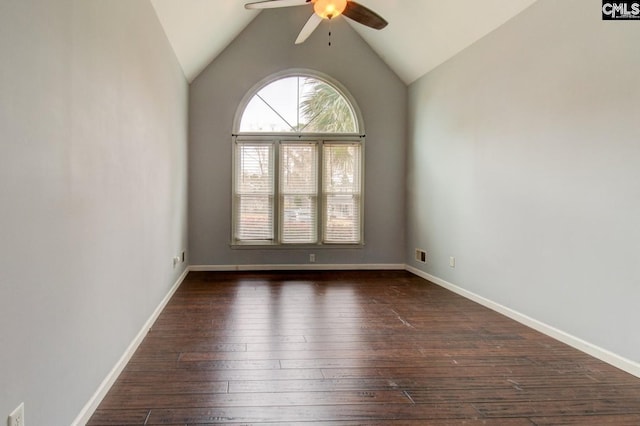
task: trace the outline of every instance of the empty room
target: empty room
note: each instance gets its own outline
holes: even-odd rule
[[[640,425],[640,99],[640,1],[571,0],[127,0],[0,0],[0,421],[12,426],[253,424],[258,425]]]

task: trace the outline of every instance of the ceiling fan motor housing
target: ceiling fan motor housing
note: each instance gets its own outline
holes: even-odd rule
[[[324,19],[331,19],[340,15],[345,9],[347,5],[347,0],[316,0],[313,4],[314,9],[315,13]]]

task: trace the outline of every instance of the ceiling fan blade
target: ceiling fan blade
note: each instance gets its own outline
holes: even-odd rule
[[[347,17],[361,24],[379,30],[387,26],[388,22],[375,12],[360,4],[354,1],[349,0],[343,13]]]
[[[313,32],[319,25],[322,21],[324,19],[315,13],[313,13],[299,34],[297,40],[296,38],[295,44],[300,44],[304,42]]]
[[[265,0],[261,1],[258,1],[245,4],[245,9],[262,9],[275,8],[295,6],[299,6],[311,3],[311,0]]]

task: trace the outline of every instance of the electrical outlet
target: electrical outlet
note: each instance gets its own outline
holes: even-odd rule
[[[24,403],[22,403],[9,415],[7,424],[9,425],[7,426],[25,426],[24,415]]]
[[[451,268],[455,268],[456,262],[455,257],[451,256],[449,261],[449,265]]]
[[[316,259],[316,258],[315,254],[311,253],[313,254],[309,254],[309,262],[311,263],[315,263]]]
[[[180,262],[180,258],[181,257],[177,256],[173,258],[173,267],[175,268]]]

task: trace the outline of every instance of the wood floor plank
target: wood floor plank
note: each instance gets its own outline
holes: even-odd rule
[[[520,405],[531,402],[547,402],[549,398],[549,387],[525,388],[517,386],[506,387],[451,389],[441,388],[419,389],[407,389],[407,394],[417,404],[433,404],[441,402],[454,402],[493,403],[497,401],[507,401]],[[630,398],[640,400],[640,393],[638,389],[585,386],[579,386],[554,389],[554,400],[558,402],[565,401],[589,401],[606,400],[610,401],[619,400],[625,407]]]
[[[437,420],[397,420],[389,419],[385,420],[349,421],[332,421],[328,422],[322,421],[298,422],[278,422],[277,426],[351,426],[462,426],[535,426],[530,420],[522,418],[514,418],[512,419],[501,419],[497,420],[487,419],[467,419],[445,420],[441,419]],[[260,423],[242,423],[243,426],[264,425],[261,421]]]
[[[110,396],[124,398],[136,398],[142,396],[170,395],[198,394],[228,393],[229,383],[225,381],[182,381],[168,380],[164,376],[161,380],[153,381],[138,381],[132,382],[120,381],[113,386],[110,390]]]
[[[102,405],[102,409],[133,409],[149,407],[158,404],[165,408],[181,409],[188,408],[241,407],[263,407],[284,406],[288,407],[301,406],[324,406],[384,404],[406,404],[408,396],[401,391],[395,390],[372,391],[368,390],[350,391],[337,391],[332,390],[321,392],[288,392],[240,393],[212,393],[208,394],[198,393],[162,393],[158,394],[140,393],[136,395],[115,393]]]
[[[419,350],[411,348],[397,349],[369,349],[365,351],[361,349],[345,349],[341,350],[336,348],[331,350],[295,351],[284,350],[256,352],[257,351],[237,352],[187,352],[180,354],[178,361],[182,363],[190,362],[205,361],[234,360],[234,361],[257,360],[288,360],[345,359],[363,359],[368,360],[372,359],[396,361],[399,358],[423,358],[422,354]]]
[[[233,381],[229,382],[229,393],[280,392],[302,392],[352,390],[396,390],[400,388],[397,384],[389,380],[383,379],[350,379],[342,380],[339,379],[335,380],[255,380]]]
[[[493,418],[514,417],[535,417],[543,413],[550,417],[559,416],[582,416],[605,415],[640,414],[640,400],[636,399],[602,399],[594,400],[590,399],[582,400],[571,400],[555,399],[551,401],[528,401],[524,404],[519,401],[478,403],[474,403],[473,405],[483,417]]]
[[[94,413],[87,425],[96,426],[117,426],[140,425],[145,425],[150,415],[150,410],[145,409],[131,410],[118,409],[116,410],[110,410],[99,407]]]
[[[591,416],[573,416],[551,417],[535,417],[531,419],[536,426],[580,426],[584,425],[605,426],[636,426],[640,425],[640,415],[593,415]]]
[[[397,367],[400,361],[404,366],[423,367],[427,367],[436,366],[447,367],[459,365],[462,366],[475,366],[488,365],[493,366],[500,365],[504,366],[535,365],[530,359],[521,356],[511,357],[476,358],[471,356],[461,357],[455,357],[447,356],[436,359],[417,357],[413,357],[396,359],[367,359],[359,358],[353,359],[349,358],[337,359],[291,359],[281,360],[282,368],[318,368],[322,369],[343,368],[392,368]]]
[[[317,379],[322,379],[323,375],[320,369],[307,369],[285,370],[281,369],[261,370],[229,370],[165,369],[151,370],[133,369],[130,364],[121,374],[118,380],[120,382],[137,383],[162,383],[166,381],[178,381],[191,382],[241,380],[287,380],[298,379],[302,380]]]
[[[472,425],[527,426],[546,425],[640,425],[640,379],[626,373],[411,274],[401,271],[299,271],[291,272],[190,272],[90,420],[88,425],[194,425],[198,424],[295,425],[388,425],[425,426]]]
[[[478,418],[478,413],[469,405],[444,404],[435,406],[425,405],[418,406],[401,404],[369,405],[357,405],[317,406],[289,406],[209,408],[152,410],[147,424],[183,424],[232,423],[265,423],[326,421],[327,422],[352,421],[356,420],[364,424],[371,420],[416,420],[455,419]]]

